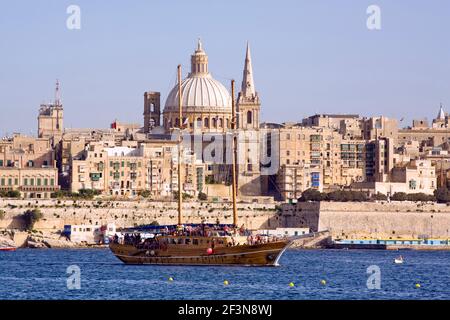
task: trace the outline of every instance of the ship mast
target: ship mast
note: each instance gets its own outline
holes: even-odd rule
[[[237,218],[238,220],[237,210],[236,197],[237,199],[236,174],[236,151],[235,134],[236,122],[235,97],[235,80],[231,80],[232,108],[232,119],[231,123],[232,137],[232,190],[233,212],[233,225],[237,228]]]
[[[182,125],[183,120],[182,113],[182,106],[181,73],[181,65],[178,65],[178,92],[179,114],[179,125],[178,148],[178,226],[182,226],[182,185],[181,172],[182,168],[181,161],[181,157]]]

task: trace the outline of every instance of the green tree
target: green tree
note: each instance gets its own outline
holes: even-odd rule
[[[372,198],[372,200],[382,201],[386,201],[388,198],[385,194],[378,192],[377,194],[373,194],[371,198]]]
[[[323,194],[319,191],[315,189],[308,189],[303,192],[301,197],[297,200],[300,202],[304,202],[311,201],[318,202],[324,200],[324,198]]]
[[[450,191],[446,188],[438,188],[434,193],[436,200],[439,203],[449,203],[450,201]]]
[[[198,199],[201,201],[205,201],[209,198],[208,197],[205,193],[201,192],[198,194]]]
[[[95,195],[96,196],[100,194],[100,191],[91,189],[80,189],[78,192],[80,197],[86,199],[93,199]]]
[[[182,199],[184,200],[191,199],[194,198],[190,195],[186,193],[182,193]],[[178,191],[174,191],[173,194],[174,199],[177,200],[179,197],[179,193]]]
[[[28,210],[22,215],[22,219],[23,219],[25,225],[25,229],[30,231],[33,230],[34,226],[34,224],[44,217],[43,216],[42,212],[38,209],[34,209],[32,210]]]
[[[369,199],[366,193],[359,191],[350,191],[350,192],[352,196],[352,201],[357,202],[364,202],[369,200]]]
[[[142,198],[147,198],[151,196],[151,192],[148,190],[143,190],[139,192],[139,196],[144,197]]]
[[[16,190],[10,190],[8,191],[0,191],[0,197],[5,198],[20,198],[21,196],[21,195],[20,191]]]
[[[402,192],[398,192],[394,194],[391,198],[391,200],[396,201],[407,201],[408,199],[408,195],[406,193]]]
[[[436,201],[436,200],[435,196],[422,193],[416,193],[414,194],[409,194],[407,195],[407,199],[410,201],[419,202],[423,202]]]

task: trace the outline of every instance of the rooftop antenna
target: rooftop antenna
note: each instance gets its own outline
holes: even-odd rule
[[[55,97],[55,106],[59,106],[61,105],[60,88],[60,83],[58,79],[56,79]]]

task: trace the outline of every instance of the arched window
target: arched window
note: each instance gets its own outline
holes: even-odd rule
[[[221,117],[219,120],[219,127],[222,128],[223,128],[223,120]]]
[[[217,118],[213,118],[212,120],[212,124],[213,128],[217,128]]]
[[[154,112],[154,105],[152,102],[150,105],[150,112]]]
[[[204,126],[205,128],[209,128],[209,118],[205,118],[204,121]]]
[[[247,113],[247,124],[251,124],[252,122],[252,113],[253,112],[249,111]]]

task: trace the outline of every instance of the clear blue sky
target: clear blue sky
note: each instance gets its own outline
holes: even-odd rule
[[[315,113],[358,113],[365,116],[380,115],[405,119],[404,126],[414,117],[436,117],[440,101],[450,110],[450,2],[446,0],[417,1],[413,0],[368,1],[364,0],[293,0],[289,1],[237,0],[216,1],[202,0],[152,1],[81,0],[2,1],[0,6],[0,135],[13,132],[36,133],[38,105],[52,99],[55,79],[61,80],[66,127],[106,127],[116,118],[122,121],[142,123],[143,92],[147,90],[161,91],[163,101],[176,80],[176,64],[181,63],[187,71],[197,37],[201,37],[210,60],[210,71],[227,86],[232,77],[241,82],[246,40],[251,42],[256,86],[262,99],[262,120],[275,122],[296,121]],[[366,9],[371,4],[380,5],[382,12],[382,31],[369,31],[366,27]],[[80,5],[82,12],[82,30],[74,31],[66,29],[66,7],[71,4]]]

